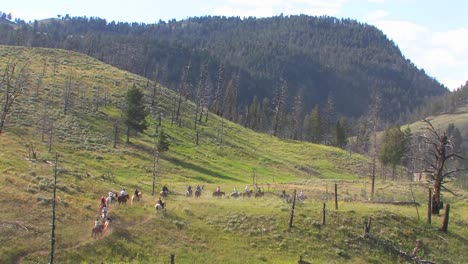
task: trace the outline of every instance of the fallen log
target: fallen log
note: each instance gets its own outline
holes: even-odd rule
[[[365,203],[382,204],[400,205],[414,205],[419,206],[421,205],[417,202],[413,201],[374,201],[370,200],[372,201],[364,201]]]

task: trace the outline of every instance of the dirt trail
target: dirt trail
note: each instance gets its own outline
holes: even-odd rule
[[[102,234],[102,236],[97,239],[91,237],[90,233],[82,236],[82,240],[76,244],[68,247],[55,250],[55,254],[68,251],[77,249],[84,246],[88,245],[96,241],[104,238],[108,236],[112,233],[112,227],[108,227],[110,228]],[[19,264],[23,263],[24,259],[29,256],[46,256],[50,254],[50,248],[45,250],[38,250],[30,252],[26,252],[25,254],[18,256],[14,263]],[[145,224],[149,222],[150,220],[155,218],[154,214],[151,213],[141,221],[135,223],[124,225],[118,227],[126,229]]]

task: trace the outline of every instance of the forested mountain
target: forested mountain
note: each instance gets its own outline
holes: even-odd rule
[[[301,16],[279,16],[270,18],[202,17],[149,24],[110,22],[100,18],[66,17],[28,23],[17,21],[16,25],[0,25],[0,44],[58,48],[82,52],[118,67],[160,82],[201,105],[201,110],[205,106],[217,113],[251,128],[284,137],[318,141],[313,134],[313,109],[316,104],[315,114],[321,113],[326,124],[322,124],[322,131],[329,130],[341,116],[358,117],[367,113],[373,92],[386,100],[382,101],[382,119],[393,122],[421,105],[427,98],[445,93],[447,89],[434,79],[428,76],[402,55],[397,46],[375,27],[352,20],[327,17]]]

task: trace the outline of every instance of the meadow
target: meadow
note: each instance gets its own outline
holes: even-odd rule
[[[175,254],[175,263],[297,263],[300,257],[314,263],[395,263],[400,257],[395,249],[411,253],[419,239],[423,246],[416,256],[439,263],[465,263],[467,259],[468,213],[466,193],[456,189],[458,196],[444,194],[444,201],[451,204],[449,232],[440,232],[442,216],[433,216],[432,224],[426,224],[427,184],[377,180],[375,201],[411,201],[414,196],[420,207],[370,203],[369,160],[365,157],[332,147],[282,139],[255,132],[211,114],[206,122],[198,123],[198,145],[193,120],[194,103],[183,101],[181,124],[171,122],[175,93],[150,80],[117,69],[81,54],[60,50],[0,46],[0,67],[5,67],[7,62],[15,61],[19,67],[27,67],[30,83],[13,105],[7,120],[5,132],[0,135],[0,233],[0,263],[47,263],[50,250],[51,210],[55,154],[58,154],[55,263],[170,263],[170,254]],[[147,103],[152,113],[148,118],[150,126],[144,133],[132,134],[130,145],[125,143],[125,129],[121,117],[126,92],[133,84],[142,89],[149,96],[155,92],[156,104]],[[91,238],[91,229],[98,214],[99,198],[111,191],[119,191],[124,186],[129,192],[139,187],[143,193],[142,201],[133,205],[112,205],[109,210],[113,220],[108,231],[99,239]],[[241,191],[247,185],[252,189],[257,185],[267,194],[262,198],[214,198],[211,194],[218,185],[229,195],[235,187]],[[157,138],[155,131],[162,129],[168,136],[169,150],[161,154],[156,169],[156,194],[151,196],[154,167],[154,149]],[[290,194],[295,190],[304,192],[308,199],[297,201],[292,229],[288,227],[292,205],[278,197],[283,190]],[[164,214],[153,209],[162,185],[167,185],[172,192],[167,199],[167,210]],[[201,199],[188,198],[183,195],[187,185],[205,185]],[[64,111],[64,91],[69,84],[72,92],[70,110]],[[363,237],[364,225],[372,217],[371,233],[373,240]],[[338,211],[333,199],[334,184],[338,186]],[[326,224],[322,224],[322,211],[324,202],[326,206]],[[158,126],[157,116],[162,116],[162,127]],[[114,148],[115,126],[118,139]]]

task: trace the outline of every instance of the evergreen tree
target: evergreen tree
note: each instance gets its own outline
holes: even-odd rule
[[[224,109],[223,114],[224,112],[224,117],[234,122],[237,116],[237,94],[234,80],[230,80],[227,85],[224,100]]]
[[[131,142],[130,141],[130,130],[132,129],[137,132],[143,132],[148,126],[146,119],[148,112],[144,104],[143,99],[144,95],[142,91],[135,86],[135,83],[132,88],[127,91],[126,97],[126,101],[127,105],[124,114],[124,122],[127,126],[127,143]]]
[[[310,115],[311,141],[315,143],[321,143],[323,139],[323,125],[322,116],[320,111],[320,107],[316,104]]]
[[[157,151],[160,153],[164,152],[168,150],[169,150],[169,145],[170,145],[168,141],[168,137],[166,133],[164,133],[163,129],[161,129],[158,138]]]
[[[384,131],[382,142],[382,146],[379,151],[378,156],[381,162],[385,165],[389,164],[392,165],[392,175],[394,179],[396,166],[398,165],[403,157],[407,152],[409,148],[409,144],[408,135],[402,132],[399,126],[392,126]]]
[[[323,116],[324,139],[324,143],[327,145],[332,145],[333,143],[333,139],[336,138],[334,133],[336,129],[334,131],[333,127],[336,126],[336,117],[335,100],[332,92],[330,92],[327,98],[326,107]]]
[[[259,102],[257,96],[254,96],[252,103],[249,108],[248,115],[248,127],[249,127],[255,130],[256,129],[260,126],[259,125],[260,107]]]
[[[347,120],[344,118],[342,118],[336,122],[336,126],[335,135],[336,135],[335,144],[336,146],[343,149],[346,147],[347,143],[347,137],[346,133],[348,124],[347,125]]]

